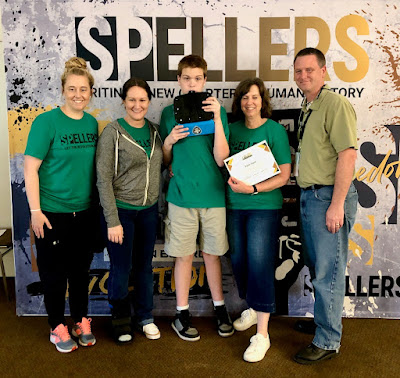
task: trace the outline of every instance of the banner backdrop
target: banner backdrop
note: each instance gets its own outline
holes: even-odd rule
[[[87,60],[96,79],[94,95],[88,111],[98,119],[101,129],[110,121],[124,114],[118,94],[123,83],[131,76],[140,76],[148,81],[154,94],[148,118],[157,123],[163,107],[170,104],[179,91],[176,79],[177,62],[186,54],[193,53],[204,56],[209,66],[207,90],[221,101],[230,113],[234,89],[240,80],[254,76],[262,78],[269,89],[275,111],[273,117],[284,124],[294,147],[298,112],[302,97],[293,79],[293,59],[296,52],[306,46],[318,47],[327,55],[327,81],[334,91],[348,98],[355,108],[358,116],[358,152],[356,184],[360,194],[356,224],[349,245],[349,252],[344,315],[351,317],[400,317],[400,251],[397,237],[400,164],[399,153],[400,131],[400,79],[399,75],[400,47],[400,12],[396,1],[310,1],[306,0],[200,1],[58,1],[42,0],[34,1],[2,0],[2,20],[4,37],[14,221],[17,304],[18,315],[45,313],[38,274],[23,177],[23,155],[32,120],[39,114],[62,104],[60,78],[66,59],[76,55]],[[293,180],[284,189],[285,202],[276,271],[278,313],[298,316],[311,315],[313,307],[313,295],[308,271],[302,260],[296,212],[296,187]],[[175,305],[173,262],[163,251],[163,227],[160,221],[158,240],[154,254],[155,315],[172,315]],[[107,297],[108,258],[105,252],[95,255],[91,269],[90,296],[90,314],[108,314]],[[198,252],[192,277],[191,306],[195,314],[210,314],[212,307],[201,256]],[[233,311],[241,310],[243,303],[238,300],[228,258],[224,258],[224,289],[228,306]],[[165,203],[160,202],[160,220],[164,211]]]

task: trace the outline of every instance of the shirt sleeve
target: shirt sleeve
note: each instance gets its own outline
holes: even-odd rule
[[[287,133],[285,128],[279,123],[275,123],[275,128],[276,128],[274,136],[273,145],[271,145],[271,150],[273,154],[278,165],[287,164],[291,164],[291,155],[289,142]]]
[[[227,141],[229,141],[230,130],[229,129],[227,113],[225,108],[223,107],[221,107],[221,119],[223,126],[224,131]]]
[[[171,118],[168,115],[168,107],[167,107],[163,109],[161,116],[159,129],[160,131],[160,135],[163,142],[164,142],[170,131],[168,129],[169,118]]]
[[[39,159],[44,160],[53,143],[55,134],[55,130],[51,122],[50,114],[44,113],[35,118],[34,122],[32,124],[30,132],[28,138],[25,154]]]
[[[343,99],[333,106],[329,107],[328,112],[334,112],[327,117],[332,121],[327,124],[327,131],[329,134],[329,138],[333,147],[337,153],[349,148],[353,148],[357,149],[357,118],[354,109],[347,99]]]
[[[101,204],[106,222],[108,228],[114,227],[120,225],[113,187],[113,182],[115,163],[115,149],[117,134],[115,130],[109,125],[103,131],[99,138],[96,153],[97,186]]]

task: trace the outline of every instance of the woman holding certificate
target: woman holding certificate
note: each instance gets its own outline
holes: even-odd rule
[[[270,178],[253,185],[248,184],[235,177],[230,177],[228,181],[227,196],[227,227],[233,271],[237,284],[240,297],[246,300],[249,308],[241,313],[241,317],[233,323],[236,330],[243,331],[257,324],[257,333],[251,337],[249,346],[244,353],[243,357],[246,362],[257,362],[262,360],[270,346],[270,341],[268,331],[268,324],[271,313],[275,311],[274,279],[275,261],[278,244],[280,217],[283,199],[280,189],[289,180],[291,169],[291,156],[287,133],[283,126],[268,118],[271,114],[271,106],[268,92],[264,85],[263,81],[257,78],[243,80],[236,89],[232,107],[233,114],[238,121],[230,125],[230,137],[229,144],[231,155],[238,153],[262,141],[266,141],[280,169],[280,173]]]

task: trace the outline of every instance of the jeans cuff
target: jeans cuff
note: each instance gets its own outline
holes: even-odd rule
[[[248,305],[254,310],[259,312],[270,313],[275,313],[276,309],[276,307],[275,303],[269,304],[252,303],[248,301],[247,300]]]
[[[315,342],[315,337],[313,341],[312,340],[312,344],[313,344],[319,348],[325,350],[336,350],[334,351],[339,352],[340,347],[340,343],[337,347],[328,347],[325,345],[321,344],[316,341]]]
[[[150,319],[145,319],[137,322],[138,325],[142,327],[148,324],[154,323],[154,319],[152,318],[148,318]]]

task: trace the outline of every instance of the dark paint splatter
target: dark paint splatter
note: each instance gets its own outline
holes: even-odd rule
[[[10,96],[10,102],[13,103],[18,103],[18,101],[23,97],[14,93]]]

